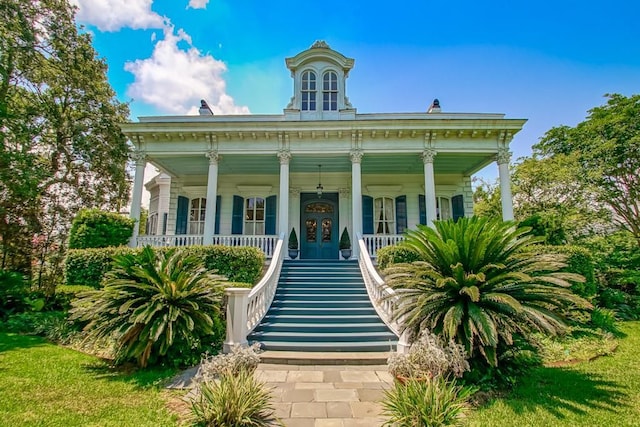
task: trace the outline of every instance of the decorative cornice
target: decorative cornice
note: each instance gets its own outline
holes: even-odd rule
[[[434,162],[434,159],[437,154],[436,150],[432,148],[429,148],[422,151],[421,155],[422,159],[425,164]]]
[[[210,165],[217,165],[221,157],[217,150],[209,150],[205,152],[205,156],[210,159],[209,160]]]
[[[502,164],[507,164],[510,162],[511,156],[512,153],[507,149],[509,148],[500,148],[497,153],[496,156],[496,160],[499,165]]]
[[[361,163],[362,158],[364,154],[363,150],[357,149],[355,150],[351,150],[350,153],[350,158],[352,163]]]
[[[292,156],[291,152],[288,150],[279,150],[277,154],[278,157],[281,165],[289,164],[290,161]]]
[[[134,161],[136,165],[137,166],[144,166],[146,163],[146,151],[137,149],[133,149],[131,153],[131,157]]]

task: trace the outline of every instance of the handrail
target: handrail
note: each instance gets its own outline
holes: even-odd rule
[[[247,332],[249,333],[258,325],[269,309],[274,298],[284,258],[284,233],[280,233],[269,267],[263,278],[259,282],[251,291],[248,296],[247,319]]]
[[[211,244],[229,246],[240,246],[255,247],[261,249],[265,254],[267,258],[272,258],[278,238],[278,236],[272,235],[213,235]],[[169,246],[183,246],[202,245],[204,241],[204,235],[144,235],[136,237],[136,243],[138,247],[150,245],[154,247]]]
[[[227,316],[226,337],[223,347],[224,352],[229,353],[235,345],[247,345],[247,336],[260,322],[268,310],[274,298],[284,257],[284,233],[280,233],[269,267],[263,277],[253,289],[241,288],[228,288],[224,291],[228,298],[227,309]]]
[[[359,265],[362,273],[369,297],[375,309],[379,316],[383,321],[396,335],[400,336],[400,326],[393,318],[393,313],[399,298],[394,290],[385,283],[376,270],[371,260],[366,243],[360,233],[357,234],[359,249]]]

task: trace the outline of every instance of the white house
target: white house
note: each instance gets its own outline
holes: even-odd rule
[[[140,237],[136,228],[132,245],[210,244],[217,243],[260,246],[271,256],[279,235],[295,229],[300,240],[300,257],[310,259],[339,259],[338,243],[341,232],[346,227],[354,241],[362,236],[371,255],[380,247],[398,240],[405,229],[434,220],[470,216],[473,210],[471,175],[492,162],[498,162],[504,219],[513,219],[509,171],[509,143],[527,120],[505,118],[504,114],[445,112],[435,99],[427,111],[411,113],[358,114],[347,96],[346,82],[355,61],[334,50],[320,40],[308,49],[285,61],[293,79],[293,96],[281,115],[213,115],[203,100],[200,116],[170,116],[140,117],[139,122],[123,124],[122,129],[135,146],[136,170],[131,217],[139,219],[144,167],[148,161],[163,172],[145,185],[151,194],[148,234]]]

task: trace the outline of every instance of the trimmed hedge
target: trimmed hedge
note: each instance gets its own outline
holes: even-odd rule
[[[257,248],[249,247],[230,247],[218,245],[212,246],[194,246],[178,248],[186,254],[191,254],[203,259],[206,267],[210,270],[215,271],[232,282],[241,282],[255,284],[261,276],[265,260],[265,254]],[[111,270],[114,256],[129,253],[138,253],[142,250],[125,247],[111,247],[107,248],[77,249],[69,250],[65,262],[65,285],[82,285],[94,287],[99,287],[102,280],[106,273]],[[168,251],[173,247],[162,247],[153,249],[159,251]]]
[[[595,274],[595,270],[594,261],[590,251],[582,247],[571,245],[561,245],[557,246],[547,245],[541,245],[536,247],[541,253],[553,253],[567,255],[566,263],[569,265],[563,271],[574,273],[582,275],[585,279],[585,283],[574,283],[571,288],[576,294],[586,298],[590,298],[596,295],[597,291],[597,284]]]
[[[377,262],[379,270],[383,270],[393,264],[404,263],[409,263],[420,260],[419,254],[412,249],[399,245],[393,245],[382,248],[377,251]]]
[[[132,235],[134,227],[135,221],[118,213],[106,212],[96,209],[83,209],[77,214],[72,223],[69,236],[69,248],[74,249],[99,248],[124,245],[128,242]]]

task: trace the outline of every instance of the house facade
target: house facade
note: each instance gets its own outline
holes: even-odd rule
[[[138,122],[121,125],[135,148],[136,169],[131,216],[139,219],[145,165],[150,162],[162,172],[145,184],[151,195],[148,224],[145,235],[140,235],[137,225],[131,245],[213,244],[252,245],[261,247],[269,256],[279,236],[286,239],[294,228],[299,239],[300,257],[304,259],[339,259],[339,237],[345,228],[353,241],[360,237],[365,240],[372,256],[378,248],[398,241],[406,229],[435,220],[471,216],[473,212],[471,175],[493,162],[498,162],[504,220],[513,218],[509,172],[509,143],[527,120],[507,118],[502,114],[444,112],[436,99],[427,111],[411,113],[358,114],[347,96],[346,83],[354,62],[320,41],[285,62],[293,79],[293,96],[281,115],[213,115],[203,100],[199,116],[174,116],[140,117]]]

